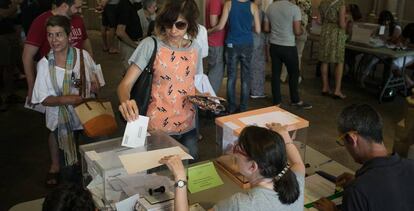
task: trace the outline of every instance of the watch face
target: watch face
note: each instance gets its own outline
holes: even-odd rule
[[[186,181],[180,180],[176,182],[176,187],[182,188],[186,185]]]

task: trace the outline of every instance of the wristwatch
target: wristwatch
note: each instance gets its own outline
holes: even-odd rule
[[[182,188],[187,185],[187,181],[183,180],[179,180],[175,183],[175,187]]]

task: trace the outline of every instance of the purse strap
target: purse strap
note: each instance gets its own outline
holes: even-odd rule
[[[151,57],[147,65],[144,69],[143,71],[147,71],[151,74],[152,74],[154,70],[153,71],[153,67],[156,55],[157,49],[157,40],[152,36],[150,37],[153,39],[154,43],[154,49],[153,49]]]
[[[79,90],[79,96],[85,97],[86,95],[86,80],[85,67],[84,62],[83,51],[84,50],[80,49],[80,72],[81,86]]]

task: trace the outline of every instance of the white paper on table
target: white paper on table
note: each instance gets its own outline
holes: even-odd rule
[[[26,99],[24,107],[28,109],[42,113],[45,113],[46,109],[46,107],[39,103],[40,104],[36,104],[30,105],[28,103],[28,99],[26,96]]]
[[[176,147],[166,148],[162,149],[136,153],[131,154],[121,155],[119,157],[122,163],[128,174],[137,173],[135,172],[140,172],[156,167],[163,165],[158,162],[162,157],[172,155],[179,155],[182,160],[189,159],[195,159],[187,153],[182,149],[176,145]]]
[[[239,129],[240,127],[232,122],[227,122],[223,124],[223,135],[222,146],[222,150],[223,152],[227,152],[234,142],[237,141],[238,137],[234,135],[234,130]]]
[[[266,128],[266,124],[269,123],[279,123],[282,125],[289,125],[297,123],[299,121],[296,116],[287,112],[277,111],[273,112],[271,112],[262,114],[254,115],[246,117],[239,118],[240,121],[247,125],[253,125]]]
[[[147,134],[147,130],[149,119],[148,117],[140,115],[137,120],[130,122],[127,123],[124,134],[122,142],[122,146],[130,147],[134,148],[143,146],[145,145],[145,141]]]
[[[313,202],[320,199],[322,197],[327,197],[335,193],[335,184],[317,174],[315,174],[305,178],[305,188],[304,193],[305,191],[304,198],[305,204]]]
[[[115,204],[116,208],[117,211],[134,211],[135,209],[135,205],[137,202],[139,198],[139,194],[136,194],[132,196]]]

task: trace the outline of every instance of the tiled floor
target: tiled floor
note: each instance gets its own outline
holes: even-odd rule
[[[5,210],[18,203],[43,197],[48,191],[44,185],[45,176],[48,169],[49,161],[47,141],[48,132],[46,128],[43,115],[24,109],[22,105],[15,105],[5,112],[0,113],[0,126],[1,130],[0,141],[0,196],[1,200],[0,211]],[[385,141],[387,147],[391,150],[394,136],[394,126],[402,117],[405,104],[402,97],[398,97],[392,102],[379,104],[375,93],[365,91],[358,87],[356,82],[349,80],[344,80],[344,92],[348,97],[344,100],[334,100],[320,95],[320,79],[315,77],[315,61],[308,61],[309,53],[305,53],[305,61],[304,80],[300,86],[301,98],[314,106],[312,110],[298,110],[288,106],[288,87],[285,83],[282,87],[283,99],[282,108],[283,108],[310,121],[310,126],[307,133],[308,145],[337,161],[347,167],[354,170],[358,167],[342,147],[337,146],[335,142],[336,133],[336,118],[343,107],[352,103],[368,103],[375,107],[383,116]],[[122,66],[118,55],[110,55],[103,52],[99,32],[90,30],[89,34],[94,47],[96,61],[102,65],[107,84],[100,96],[111,99],[116,110],[118,103],[116,95],[116,87],[122,76]],[[200,123],[203,140],[199,142],[201,160],[215,158],[214,129],[214,119],[202,117]],[[250,100],[250,109],[271,106],[271,98]],[[271,96],[269,80],[266,84],[266,95]],[[225,97],[225,89],[223,85],[220,95]],[[19,94],[24,95],[25,90],[19,90]],[[122,133],[121,128],[116,135],[119,137]]]

